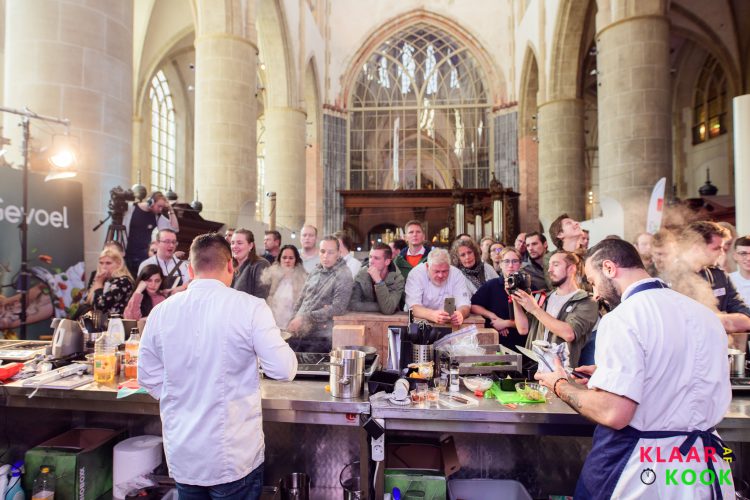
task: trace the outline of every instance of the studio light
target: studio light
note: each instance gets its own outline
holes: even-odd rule
[[[49,153],[48,158],[49,163],[56,169],[69,169],[75,166],[77,162],[76,154],[77,146],[74,142],[73,138],[66,133],[65,135],[57,135],[53,136],[52,146]]]

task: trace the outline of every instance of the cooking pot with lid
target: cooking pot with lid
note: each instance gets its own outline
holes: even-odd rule
[[[365,353],[358,349],[334,349],[330,354],[330,376],[329,380],[332,397],[347,399],[359,397],[363,392]]]

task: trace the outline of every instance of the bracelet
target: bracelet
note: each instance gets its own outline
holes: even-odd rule
[[[565,377],[561,377],[557,379],[553,385],[553,393],[559,398],[560,396],[557,391],[557,386],[559,382],[564,381],[568,382],[568,379]]]

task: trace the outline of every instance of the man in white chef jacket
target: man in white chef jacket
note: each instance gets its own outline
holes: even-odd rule
[[[230,288],[233,272],[231,248],[222,235],[211,233],[196,237],[191,246],[189,272],[192,279],[186,291],[171,297],[153,309],[148,319],[140,346],[138,365],[138,381],[160,404],[165,450],[170,473],[176,482],[180,499],[194,500],[220,497],[224,499],[258,499],[263,485],[264,439],[262,425],[259,364],[268,378],[291,380],[296,375],[297,361],[293,352],[281,336],[270,309],[263,300]]]
[[[663,282],[648,275],[635,248],[627,241],[611,239],[602,241],[588,252],[585,266],[587,279],[593,285],[595,295],[607,301],[614,309],[600,320],[596,345],[596,365],[577,369],[592,374],[587,386],[576,382],[558,365],[557,371],[536,375],[537,379],[578,412],[599,424],[595,430],[592,449],[586,460],[577,485],[575,498],[626,498],[683,499],[734,498],[733,480],[727,461],[731,455],[714,429],[726,415],[731,399],[727,354],[727,339],[721,322],[711,310],[690,298],[671,290]]]

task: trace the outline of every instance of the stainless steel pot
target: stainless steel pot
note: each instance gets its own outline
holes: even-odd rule
[[[745,353],[737,349],[728,349],[728,356],[730,368],[730,376],[735,377],[745,377]]]
[[[338,398],[355,398],[361,396],[363,389],[364,375],[365,353],[357,349],[334,349],[330,354],[331,359],[330,364],[330,376],[329,380],[332,396]]]

